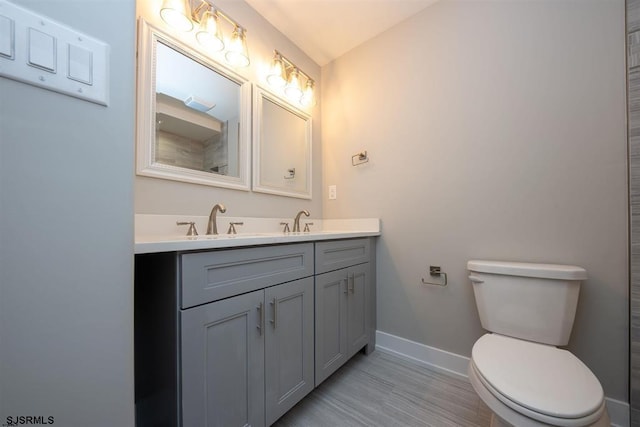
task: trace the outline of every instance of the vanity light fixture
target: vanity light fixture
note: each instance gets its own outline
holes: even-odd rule
[[[207,0],[195,0],[200,2],[193,10],[191,6],[193,0],[163,0],[160,12],[162,19],[170,26],[182,32],[190,32],[197,26],[195,37],[199,44],[209,51],[221,51],[226,48],[225,58],[233,67],[246,67],[250,63],[246,39],[246,30],[235,21]],[[222,18],[233,26],[233,31],[229,40],[225,42],[220,24]]]
[[[267,77],[267,82],[271,85],[278,88],[282,88],[287,84],[286,75],[286,68],[282,58],[279,52],[275,51],[274,57],[270,71]]]
[[[310,79],[308,79],[306,83],[306,86],[301,98],[300,101],[301,104],[306,107],[311,106],[315,104],[314,95],[314,81]]]
[[[218,19],[219,21],[218,15],[214,9],[211,7],[205,11],[201,18],[200,25],[196,34],[196,38],[200,44],[214,51],[220,51],[224,49],[224,42]]]
[[[287,98],[293,102],[298,103],[304,107],[308,107],[314,105],[314,81],[308,75],[301,71],[298,67],[276,50],[274,50],[274,56],[271,67],[266,79],[269,84],[276,89],[280,89],[284,88],[284,92]],[[305,88],[303,92],[301,84],[301,75],[305,80]]]
[[[302,90],[300,86],[299,75],[299,71],[297,68],[293,68],[289,74],[287,84],[285,87],[285,93],[289,99],[294,101],[296,100],[300,100],[302,96]]]
[[[246,40],[245,31],[241,26],[235,25],[228,49],[225,55],[226,60],[232,65],[236,67],[244,67],[248,66],[250,62],[248,52]]]
[[[160,10],[160,15],[165,22],[171,26],[181,31],[187,32],[193,30],[193,24],[189,16],[191,15],[189,6],[185,0],[164,0]]]

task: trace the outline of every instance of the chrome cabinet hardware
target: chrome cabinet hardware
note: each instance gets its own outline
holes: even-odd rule
[[[264,307],[262,302],[260,302],[260,303],[256,308],[258,312],[258,316],[259,316],[257,328],[259,331],[261,336],[262,334],[263,336],[264,318]]]
[[[278,306],[277,300],[278,299],[274,298],[273,299],[270,303],[273,307],[273,316],[271,320],[269,321],[273,324],[273,328],[276,329],[277,327],[277,304]]]

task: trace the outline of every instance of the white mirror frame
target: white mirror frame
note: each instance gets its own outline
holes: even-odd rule
[[[258,192],[298,198],[307,199],[312,199],[312,122],[311,115],[304,111],[296,108],[284,101],[280,99],[267,90],[257,85],[254,85],[253,98],[253,191]],[[261,173],[262,167],[260,163],[262,145],[263,103],[264,98],[306,121],[305,132],[307,143],[306,176],[306,191],[296,191],[288,189],[285,187],[275,187],[261,182]]]
[[[144,176],[249,191],[250,162],[249,153],[249,146],[251,139],[251,82],[228,68],[168,35],[144,20],[139,19],[137,90],[137,125],[136,174]],[[156,45],[160,42],[188,56],[194,60],[235,82],[240,86],[240,129],[238,153],[238,177],[228,176],[158,163],[155,155],[156,89],[155,85],[156,65]]]

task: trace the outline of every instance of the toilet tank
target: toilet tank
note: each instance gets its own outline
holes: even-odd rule
[[[467,267],[470,273],[469,277],[472,283],[477,307],[483,328],[491,332],[555,346],[568,344],[573,325],[581,281],[587,278],[586,270],[580,267],[565,265],[473,260],[468,262]]]

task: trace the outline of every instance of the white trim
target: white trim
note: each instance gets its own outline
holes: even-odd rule
[[[606,405],[607,409],[611,422],[611,427],[630,427],[630,408],[629,403],[618,400],[611,398],[606,398]]]
[[[412,341],[380,331],[376,331],[376,349],[385,352],[393,354],[416,362],[439,371],[443,371],[447,373],[462,377],[467,378],[466,372],[470,358]]]
[[[467,367],[470,360],[468,357],[460,355],[406,339],[380,331],[376,331],[376,349],[383,352],[390,353],[428,367],[432,369],[468,379],[467,372]],[[606,398],[606,404],[612,427],[629,427],[630,423],[629,412],[629,403],[610,398]]]

